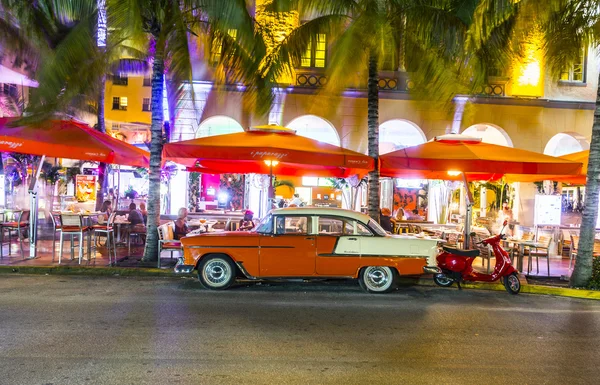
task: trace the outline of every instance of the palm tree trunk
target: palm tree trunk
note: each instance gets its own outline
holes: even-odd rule
[[[105,118],[105,91],[106,77],[102,76],[99,87],[99,90],[97,106],[97,130],[102,133],[106,133]],[[106,163],[100,162],[98,169],[98,180],[99,190],[97,193],[95,211],[100,212],[106,193],[108,178],[106,177],[107,167]]]
[[[378,93],[379,91],[378,84],[379,80],[378,73],[378,58],[374,50],[370,50],[369,55],[368,84],[368,92],[367,96],[368,108],[368,155],[374,159],[375,165],[375,170],[369,173],[368,210],[368,215],[379,223],[380,215],[380,193],[379,170],[379,97]]]
[[[156,44],[156,51],[153,64],[152,84],[151,115],[151,134],[148,201],[147,210],[148,211],[146,245],[143,259],[146,261],[154,261],[158,259],[158,238],[157,229],[160,219],[160,188],[161,160],[163,144],[163,123],[164,119],[163,104],[164,56],[164,41],[159,48],[160,40]]]
[[[574,269],[570,281],[570,285],[574,287],[586,287],[592,275],[593,252],[594,246],[596,222],[598,217],[600,165],[600,84],[599,84],[591,138],[585,197],[585,206],[583,212],[577,256]]]

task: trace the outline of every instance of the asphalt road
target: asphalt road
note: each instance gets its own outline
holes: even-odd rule
[[[408,287],[387,295],[365,295],[355,283],[280,284],[240,286],[224,292],[203,291],[192,279],[155,279],[114,277],[0,276],[0,384],[312,384],[600,384],[600,302],[529,295],[512,296],[504,292]]]

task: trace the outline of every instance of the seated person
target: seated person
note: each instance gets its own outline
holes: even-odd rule
[[[145,225],[147,222],[148,213],[146,209],[146,204],[145,202],[141,202],[139,208],[139,210],[142,214]]]
[[[130,222],[129,229],[129,233],[137,233],[141,235],[142,240],[145,240],[145,235],[146,229],[142,213],[138,210],[136,204],[132,202],[129,206],[130,211],[128,215],[128,221]]]
[[[392,222],[395,223],[402,221],[406,219],[405,214],[405,212],[403,208],[399,208],[396,212],[396,214],[393,219],[392,217]]]
[[[240,220],[239,225],[238,231],[248,231],[254,229],[255,225],[253,221],[253,212],[250,210],[246,210],[243,219]]]
[[[386,231],[390,233],[393,233],[394,228],[394,224],[392,222],[391,214],[391,210],[387,208],[382,208],[381,211],[380,220],[380,224],[382,228]]]
[[[184,237],[189,233],[188,225],[187,227],[186,219],[188,215],[188,209],[183,207],[178,210],[178,218],[174,222],[174,239],[179,240]]]
[[[423,220],[423,217],[419,215],[419,213],[417,209],[415,209],[411,211],[407,210],[406,212],[406,216],[408,220]]]
[[[109,200],[105,200],[102,205],[102,206],[100,211],[104,214],[99,215],[98,218],[98,222],[99,224],[103,224],[107,222],[112,212],[112,202]]]

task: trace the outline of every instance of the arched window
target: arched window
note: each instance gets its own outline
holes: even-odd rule
[[[305,115],[296,118],[289,122],[286,127],[295,130],[297,135],[299,135],[330,144],[337,146],[341,146],[339,136],[334,126],[326,120],[317,116],[311,115]]]
[[[580,134],[569,132],[564,133],[558,133],[549,140],[544,150],[544,154],[554,156],[560,156],[582,151],[589,149],[589,142]]]
[[[205,119],[199,126],[194,137],[198,138],[232,133],[243,132],[243,128],[235,119],[225,116],[216,116]]]
[[[501,128],[495,125],[482,123],[484,124],[477,124],[469,127],[462,132],[463,135],[474,137],[481,138],[483,142],[498,145],[509,147],[514,147],[511,139],[507,133]]]
[[[379,128],[379,153],[383,154],[409,147],[421,144],[426,142],[426,137],[421,129],[415,124],[409,121],[400,119],[394,119],[382,123]]]

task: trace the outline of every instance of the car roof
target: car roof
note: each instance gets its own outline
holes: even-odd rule
[[[277,215],[306,215],[325,216],[344,217],[354,219],[366,223],[371,219],[368,215],[355,211],[345,209],[335,208],[307,207],[293,207],[291,208],[287,208],[275,209],[271,211],[272,214]]]

